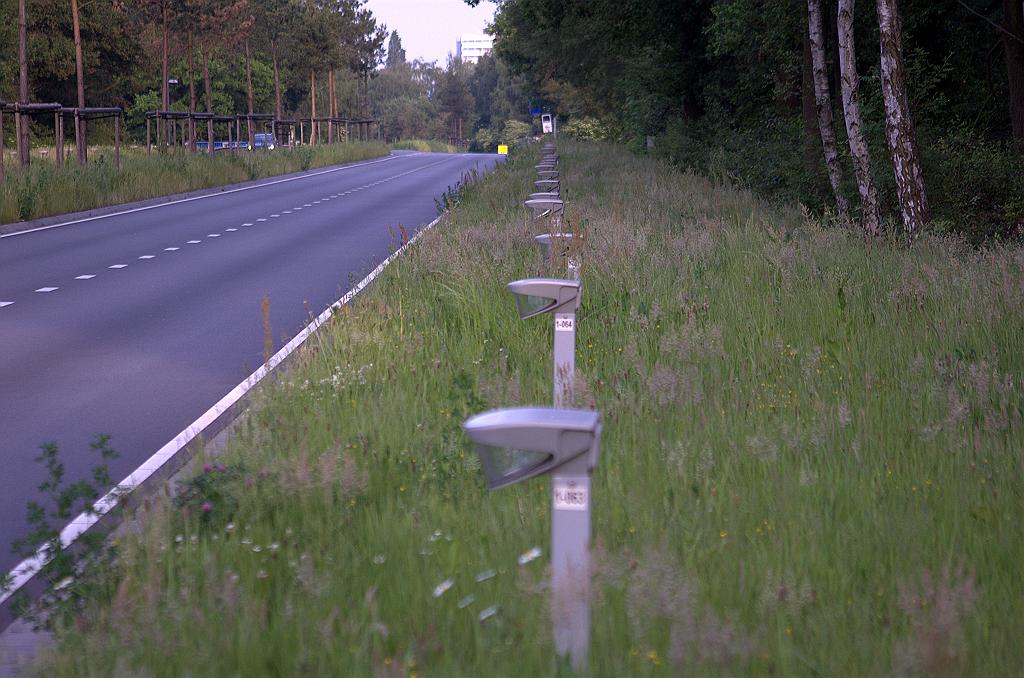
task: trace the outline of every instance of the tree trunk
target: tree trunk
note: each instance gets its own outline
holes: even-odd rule
[[[839,7],[837,24],[841,74],[841,85],[845,120],[851,153],[854,164],[861,204],[863,226],[866,236],[878,236],[881,231],[880,216],[876,189],[871,172],[870,154],[862,132],[862,121],[858,98],[859,78],[857,73],[853,30],[854,0],[839,0]]]
[[[275,119],[279,120],[283,118],[282,96],[276,45],[276,41],[271,40],[271,49],[273,66],[275,95]],[[275,134],[277,132],[276,125],[274,127]],[[281,143],[279,139],[277,143]]]
[[[189,122],[189,131],[190,151],[195,151],[196,133],[195,119],[190,116],[196,112],[196,95],[194,83],[193,44],[193,36],[191,31],[188,32],[188,56],[187,63],[189,83],[189,111],[190,115]]]
[[[28,68],[27,51],[27,27],[26,0],[19,0],[19,103],[29,103]],[[19,112],[16,116],[17,127],[16,132],[18,142],[19,160],[21,167],[28,167],[30,163],[29,132],[29,117]]]
[[[824,37],[822,21],[821,0],[807,0],[808,10],[808,40],[812,64],[812,77],[818,128],[824,154],[824,160],[838,211],[842,216],[849,213],[849,205],[842,191],[842,173],[834,127],[832,100],[830,92],[824,45]]]
[[[249,38],[245,39],[245,58],[248,112],[249,116],[247,120],[248,144],[251,149],[255,149],[255,142],[253,134],[252,121],[251,115],[254,113],[254,97],[251,73],[251,56]]]
[[[79,12],[77,0],[71,0],[76,66],[77,104],[79,108],[85,108],[84,77],[84,69],[80,30]],[[83,166],[87,161],[87,145],[86,122],[83,118],[80,124],[83,141],[78,150],[78,163]],[[63,153],[62,147],[57,153]]]
[[[201,54],[203,61],[203,70],[205,93],[205,102],[208,113],[213,113],[212,89],[208,65],[208,55],[205,40],[200,39],[200,46]],[[213,119],[207,119],[207,153],[212,155],[214,151],[213,130]]]
[[[315,71],[310,70],[311,86],[311,121],[310,144],[315,145],[317,141],[317,124],[315,120],[317,116],[316,107],[316,96]]]
[[[906,81],[902,50],[902,28],[896,0],[877,0],[877,10],[880,32],[881,80],[886,116],[886,136],[895,176],[902,221],[909,241],[920,234],[930,217],[919,153],[906,91]]]
[[[162,9],[162,81],[161,85],[162,99],[162,110],[167,111],[169,107],[169,73],[168,16],[168,2],[164,1]],[[162,132],[163,143],[162,148],[166,149],[169,143],[169,129],[168,120],[162,119]]]
[[[1012,134],[1018,151],[1024,156],[1024,3],[1020,0],[1003,0],[1004,27],[1009,35],[1005,34],[1003,36],[1009,88],[1009,106]]]

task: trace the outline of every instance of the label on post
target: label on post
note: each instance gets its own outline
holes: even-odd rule
[[[581,511],[587,511],[589,503],[589,496],[587,484],[578,482],[574,480],[554,478],[552,482],[553,506],[554,510]]]
[[[555,326],[555,331],[574,331],[575,327],[575,319],[574,314],[555,314],[554,320]]]

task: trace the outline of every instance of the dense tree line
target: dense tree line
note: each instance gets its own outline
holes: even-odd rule
[[[13,21],[0,21],[0,99],[12,101],[62,102],[66,105],[121,106],[130,112],[129,121],[138,124],[146,110],[210,111],[215,113],[274,112],[279,118],[294,112],[316,116],[367,115],[367,91],[370,75],[383,59],[385,32],[362,0],[51,0],[0,0],[0,17],[25,17],[25,50],[19,48],[19,24]],[[20,83],[19,60],[26,61],[27,83]],[[45,124],[32,132],[45,134]]]
[[[655,152],[682,164],[735,177],[770,195],[853,216],[870,236],[879,233],[887,216],[895,219],[910,238],[927,225],[964,231],[975,240],[1014,235],[1024,222],[1024,2],[1018,0],[692,0],[499,0],[495,26],[497,55],[538,100],[573,120],[581,133],[622,139],[642,150],[651,137]]]
[[[372,117],[381,121],[381,131],[388,140],[418,138],[470,142],[480,150],[493,150],[499,141],[515,141],[530,132],[525,81],[490,55],[471,65],[450,57],[446,64],[407,59],[398,33],[388,34],[360,0],[0,0],[0,17],[26,16],[25,90],[20,89],[18,26],[16,21],[0,22],[0,99],[12,101],[62,102],[66,105],[125,107],[130,128],[138,135],[144,130],[145,112],[157,110],[228,113],[272,113],[277,117]],[[32,134],[52,138],[52,122],[41,119],[32,125]]]

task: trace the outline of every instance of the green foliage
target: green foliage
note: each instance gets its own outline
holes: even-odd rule
[[[530,136],[532,129],[530,125],[518,120],[510,119],[505,122],[499,142],[511,145],[519,145]]]
[[[20,601],[18,613],[38,626],[51,627],[70,622],[75,614],[88,603],[93,589],[95,573],[86,572],[86,568],[106,554],[105,535],[95,529],[79,538],[76,548],[64,548],[61,538],[61,529],[80,513],[91,514],[101,492],[113,484],[109,474],[108,463],[119,455],[110,447],[110,436],[97,435],[90,445],[91,450],[98,454],[101,462],[93,468],[91,479],[66,483],[65,468],[56,443],[48,442],[40,446],[41,454],[35,459],[45,467],[47,478],[37,487],[44,500],[30,500],[27,504],[27,517],[31,533],[15,541],[12,547],[16,554],[29,559],[40,551],[46,560],[39,575],[46,584],[46,593],[35,606],[25,600]]]
[[[932,207],[939,222],[938,226],[955,233],[963,234],[972,242],[978,244],[993,240],[1024,236],[1024,158],[1008,145],[984,140],[969,130],[959,129],[951,132],[925,147],[924,168]]]
[[[560,132],[570,137],[581,140],[616,140],[620,135],[611,122],[591,117],[575,117],[560,127]]]

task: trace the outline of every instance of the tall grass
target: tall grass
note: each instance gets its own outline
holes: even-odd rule
[[[281,149],[271,152],[219,152],[211,158],[201,153],[146,154],[141,148],[123,151],[121,170],[115,168],[111,149],[97,149],[87,166],[82,168],[70,161],[60,170],[51,162],[36,160],[26,171],[8,166],[6,180],[0,184],[0,224],[61,214],[245,181],[314,168],[386,155],[388,148],[371,142],[340,145],[306,146],[291,150]]]
[[[404,140],[393,142],[389,145],[391,149],[400,150],[412,150],[422,152],[432,152],[455,153],[460,150],[455,146],[446,142],[434,140],[424,140],[416,139],[414,140]]]
[[[1024,666],[1024,546],[1022,465],[1024,249],[971,250],[954,241],[927,237],[910,251],[821,225],[795,209],[771,208],[744,193],[601,144],[560,143],[569,222],[586,233],[578,345],[578,402],[603,414],[604,438],[593,490],[596,571],[590,668],[593,675],[877,675],[881,674],[1016,675]],[[46,676],[149,672],[158,675],[548,675],[569,670],[552,659],[545,578],[550,500],[543,480],[489,494],[460,423],[489,406],[550,402],[550,322],[517,320],[504,284],[519,277],[551,273],[538,257],[520,203],[532,184],[534,152],[517,155],[493,175],[467,189],[459,207],[321,333],[293,369],[263,391],[223,455],[200,470],[177,502],[159,502],[118,546],[118,560],[93,599],[58,629],[59,647],[38,669]],[[519,566],[517,555],[541,546],[545,557]]]

